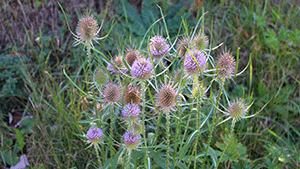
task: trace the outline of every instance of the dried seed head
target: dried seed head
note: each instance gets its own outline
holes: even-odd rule
[[[230,103],[230,104],[228,108],[228,112],[231,118],[237,121],[237,120],[241,120],[239,119],[244,118],[248,110],[248,109],[244,100],[240,99],[238,99],[234,101]]]
[[[219,57],[216,63],[218,65],[216,65],[218,72],[219,77],[224,78],[229,78],[233,76],[235,72],[236,64],[234,57],[232,56],[227,52],[225,52]]]
[[[129,65],[131,67],[136,59],[141,57],[141,53],[139,51],[135,50],[132,48],[128,48],[126,51],[127,54],[125,55],[125,59]]]
[[[195,36],[192,41],[192,48],[199,50],[203,50],[207,48],[209,43],[209,42],[208,38],[204,35],[203,34],[199,34]]]
[[[137,105],[133,103],[134,104],[128,104],[123,108],[122,113],[123,118],[128,121],[129,120],[128,116],[129,116],[131,121],[133,121],[133,122],[137,120],[139,115],[141,112],[141,111],[138,105]]]
[[[185,56],[187,52],[187,48],[189,48],[190,44],[190,39],[186,37],[183,37],[179,42],[177,46],[178,53],[178,57],[183,57]]]
[[[131,85],[129,85],[126,90],[124,96],[124,103],[126,104],[130,103],[134,103],[138,105],[140,103],[141,93],[140,89],[138,87]]]
[[[174,107],[175,109],[176,103],[176,98],[177,92],[174,85],[173,87],[173,85],[169,83],[170,84],[166,84],[162,85],[158,92],[157,97],[157,105],[164,110],[169,111],[171,109],[172,111]]]
[[[120,87],[112,83],[108,83],[110,84],[107,84],[105,89],[104,89],[103,93],[105,100],[109,103],[114,103],[118,102],[121,98],[121,89],[119,88]]]
[[[93,127],[88,130],[86,135],[89,141],[95,144],[96,144],[101,141],[101,139],[103,135],[103,133],[101,129],[97,127]]]
[[[149,45],[150,51],[151,53],[154,58],[160,58],[165,55],[168,54],[170,47],[170,45],[166,43],[166,40],[160,36],[155,36],[150,39],[150,41]]]
[[[190,74],[194,74],[198,73],[198,72],[200,68],[204,68],[204,66],[206,62],[206,58],[205,54],[201,51],[197,50],[194,50],[190,52],[187,52],[185,59],[184,65],[186,72]]]
[[[125,148],[132,149],[133,149],[137,147],[141,138],[139,134],[137,134],[132,131],[127,131],[123,136],[125,146],[127,147]]]
[[[91,44],[93,39],[97,38],[97,35],[99,27],[96,20],[91,16],[87,15],[86,15],[79,20],[76,31],[77,35],[77,37],[79,40],[89,44]]]
[[[152,70],[153,70],[153,67],[151,61],[148,59],[142,58],[138,58],[140,59],[135,60],[132,66],[132,69],[131,69],[133,76],[134,76],[138,79],[145,79],[149,78],[150,75]]]
[[[108,77],[106,73],[101,69],[99,69],[99,71],[98,69],[94,75],[94,80],[98,85],[102,85],[106,83],[108,79]]]
[[[120,54],[119,56],[118,56],[114,59],[114,63],[112,60],[112,63],[109,63],[107,69],[112,73],[120,73],[120,70],[124,72],[124,74],[127,70],[123,62],[122,57]]]

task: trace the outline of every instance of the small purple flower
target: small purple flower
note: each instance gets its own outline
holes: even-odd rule
[[[88,130],[86,135],[89,141],[95,144],[96,144],[100,141],[102,136],[103,136],[103,133],[101,129],[97,127],[93,127]]]
[[[170,45],[166,43],[166,40],[160,36],[155,36],[150,39],[151,42],[149,44],[150,51],[153,57],[155,58],[159,58],[168,53],[170,48]]]
[[[133,76],[134,76],[138,79],[147,79],[150,75],[150,74],[153,69],[153,67],[149,59],[141,58],[136,60],[135,60],[132,66],[132,69],[131,69]]]
[[[124,119],[128,120],[128,113],[130,118],[131,121],[135,121],[137,120],[140,113],[141,113],[141,109],[140,111],[139,106],[133,103],[132,104],[128,104],[124,107],[122,111],[122,115]]]
[[[137,147],[141,138],[140,135],[135,133],[131,131],[127,131],[123,136],[124,140],[124,143],[127,148],[132,149]]]
[[[206,61],[206,57],[204,53],[202,51],[198,50],[193,50],[195,51],[187,52],[185,59],[184,66],[186,71],[190,74],[195,74],[199,71],[197,70],[201,68],[205,65]],[[194,61],[196,60],[197,62]],[[198,66],[199,64],[199,68]]]

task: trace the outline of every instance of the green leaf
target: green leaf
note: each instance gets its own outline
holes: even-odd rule
[[[77,123],[91,123],[95,121],[99,121],[101,119],[89,119],[85,120],[77,121]]]
[[[16,147],[19,149],[23,149],[23,147],[24,147],[26,143],[24,142],[24,138],[22,133],[16,128],[14,128],[14,129],[17,139],[18,146]]]
[[[158,153],[153,151],[151,151],[150,155],[153,159],[156,164],[160,166],[160,168],[166,168],[166,158],[165,160],[162,156],[164,155],[162,153]]]
[[[197,132],[199,131],[197,130],[195,130],[189,137],[188,142],[187,140],[187,144],[186,142],[185,145],[180,149],[179,154],[179,159],[182,159],[186,154],[195,137]]]
[[[19,161],[20,159],[15,152],[14,152],[10,150],[8,151],[3,151],[5,152],[0,151],[1,153],[2,159],[4,163],[4,164],[8,164],[8,165],[12,166],[16,165]]]

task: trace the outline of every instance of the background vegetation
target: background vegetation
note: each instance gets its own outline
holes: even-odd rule
[[[205,33],[210,37],[212,47],[221,44],[235,53],[240,46],[240,55],[239,68],[245,67],[251,54],[252,58],[252,65],[243,75],[231,82],[227,89],[232,97],[244,94],[253,97],[255,101],[249,113],[253,114],[271,99],[270,102],[260,114],[253,118],[243,120],[236,125],[235,132],[237,136],[235,147],[231,150],[235,155],[221,167],[238,168],[243,167],[272,168],[299,168],[300,134],[300,115],[299,100],[300,70],[299,57],[300,53],[299,6],[296,1],[267,0],[239,1],[219,1],[215,0],[207,1],[193,0],[161,1],[157,0],[123,1],[91,1],[87,2],[62,0],[60,2],[65,10],[71,29],[75,30],[78,18],[88,11],[97,18],[99,24],[104,19],[104,26],[99,35],[106,35],[113,26],[108,38],[102,41],[96,48],[108,56],[117,54],[128,46],[139,43],[148,27],[160,17],[156,3],[162,8],[171,36],[177,33],[183,17],[192,28],[204,12],[208,12],[203,22]],[[87,125],[75,123],[84,115],[80,114],[94,103],[87,99],[75,87],[71,85],[62,72],[63,68],[76,77],[82,89],[86,86],[82,82],[85,76],[84,72],[77,75],[87,54],[82,50],[83,46],[76,47],[72,45],[74,41],[68,29],[61,10],[56,1],[48,0],[31,1],[23,0],[11,1],[0,1],[0,44],[1,48],[0,63],[0,125],[1,131],[0,164],[7,167],[18,163],[20,155],[26,154],[32,168],[69,168],[74,167],[83,168],[96,159],[93,150],[87,149],[82,139],[78,135],[87,130]],[[215,132],[217,136],[213,138],[215,149],[222,150],[222,137],[231,125],[217,127]],[[211,53],[216,55],[220,53]]]

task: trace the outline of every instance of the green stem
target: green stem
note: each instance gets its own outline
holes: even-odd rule
[[[91,66],[92,62],[90,61],[92,61],[91,57],[92,59],[91,52],[91,48],[87,47],[87,58],[88,56],[87,61],[87,69],[89,74],[91,71]],[[87,75],[86,78],[88,77]]]
[[[219,160],[218,161],[217,165],[216,165],[215,169],[217,169],[217,168],[219,165],[223,156],[224,155],[227,148],[230,142],[233,135],[233,132],[235,124],[236,121],[234,120],[233,119],[230,132],[229,136],[227,140],[227,143],[221,155]]]
[[[197,105],[198,113],[196,114],[197,124],[196,124],[198,131],[196,137],[195,143],[195,147],[193,148],[195,148],[195,152],[194,165],[194,169],[196,169],[196,164],[197,164],[196,160],[197,156],[197,149],[198,139],[200,135],[201,125],[200,126],[201,120],[201,103],[203,102],[199,102],[199,100],[202,98],[198,98],[198,103]]]
[[[144,141],[145,151],[145,156],[147,162],[149,157],[148,154],[147,142],[146,138],[145,123],[145,103],[146,105],[145,100],[145,81],[143,80],[141,84],[142,90],[142,102],[143,100],[142,109],[142,132]],[[147,163],[145,163],[145,168],[147,168]]]
[[[110,135],[111,139],[109,140],[110,148],[110,154],[111,166],[113,169],[113,125],[114,115],[114,111],[113,104],[111,104],[111,108],[110,121]]]
[[[208,151],[208,149],[211,143],[212,137],[213,132],[216,124],[216,116],[219,103],[219,102],[221,98],[221,96],[223,92],[223,88],[225,81],[224,77],[222,80],[221,78],[221,85],[220,83],[219,93],[216,104],[216,108],[214,110],[213,115],[212,124],[210,128],[210,132],[207,145],[205,152],[204,159],[203,163],[202,168],[205,168],[205,164]]]
[[[128,149],[128,153],[126,167],[124,168],[128,169],[132,168],[130,167],[131,157],[131,149]]]
[[[96,153],[99,165],[100,165],[101,168],[102,166],[101,159],[100,158],[97,146],[95,143],[94,146]]]
[[[167,150],[166,154],[167,152],[166,157],[167,158],[166,161],[167,169],[169,169],[169,165],[170,153],[170,114],[169,109],[166,113],[167,127]]]
[[[173,166],[175,165],[175,161],[176,157],[175,157],[177,154],[178,143],[180,142],[180,138],[179,135],[180,137],[181,121],[182,121],[181,116],[182,113],[179,112],[182,112],[181,108],[179,105],[178,116],[179,119],[177,119],[176,130],[177,141],[176,141],[174,149],[173,158],[173,163],[172,161]]]
[[[162,114],[159,114],[158,121],[157,119],[157,124],[155,134],[153,138],[157,138],[159,133],[159,130],[161,122]],[[158,139],[152,139],[151,145],[153,148],[156,141],[154,141]]]

